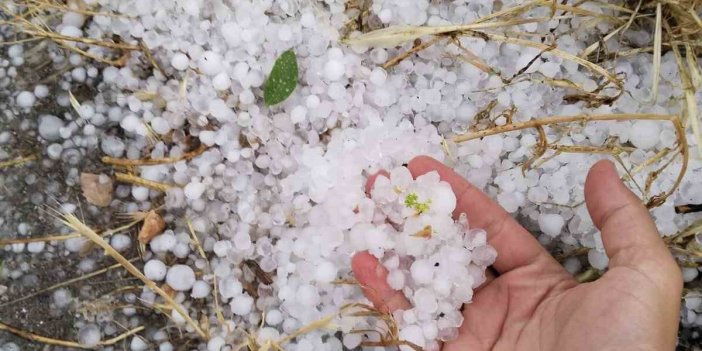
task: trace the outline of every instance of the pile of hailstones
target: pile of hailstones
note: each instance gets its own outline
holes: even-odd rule
[[[380,176],[376,178],[371,194],[372,205],[359,207],[359,211],[370,221],[355,225],[350,234],[351,245],[358,249],[366,249],[381,260],[388,270],[387,283],[394,289],[402,291],[414,307],[394,314],[400,329],[400,338],[426,349],[435,349],[438,345],[435,340],[447,341],[455,338],[462,322],[461,305],[471,302],[474,289],[485,281],[485,269],[495,261],[496,252],[487,242],[486,232],[481,229],[470,229],[465,214],[461,214],[458,221],[453,221],[452,214],[456,206],[456,198],[449,184],[440,180],[438,173],[431,172],[414,179],[406,167],[397,167],[390,172],[389,177]]]

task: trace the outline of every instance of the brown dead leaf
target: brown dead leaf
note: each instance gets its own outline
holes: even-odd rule
[[[146,244],[157,235],[163,232],[166,226],[165,222],[161,216],[153,210],[150,210],[146,215],[144,219],[144,223],[138,235],[138,239],[142,244]]]
[[[422,238],[429,238],[431,237],[433,233],[433,229],[431,225],[428,225],[423,228],[423,229],[412,235],[412,236]]]
[[[109,205],[113,197],[113,182],[111,178],[103,174],[81,173],[80,180],[81,188],[84,196],[89,203],[101,207],[105,207]]]

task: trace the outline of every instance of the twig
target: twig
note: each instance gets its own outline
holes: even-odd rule
[[[125,173],[116,172],[115,175],[117,181],[129,183],[140,186],[143,186],[152,189],[164,192],[168,191],[173,185],[166,184],[138,177],[134,175]]]
[[[683,205],[675,206],[675,212],[679,214],[702,212],[702,204],[686,204],[688,205]]]

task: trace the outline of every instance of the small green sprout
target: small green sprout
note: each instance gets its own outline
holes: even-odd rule
[[[406,207],[414,209],[419,215],[429,210],[430,205],[432,200],[428,200],[425,202],[420,202],[417,193],[411,193],[406,196],[404,203]]]

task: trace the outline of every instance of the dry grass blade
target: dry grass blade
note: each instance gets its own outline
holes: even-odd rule
[[[11,160],[0,162],[0,169],[3,169],[22,165],[29,162],[36,160],[37,156],[35,155],[29,155],[31,156],[27,156],[21,157]]]
[[[576,90],[576,94],[566,96],[565,100],[569,102],[585,101],[591,106],[597,106],[610,103],[617,99],[621,94],[623,90],[623,84],[618,78],[602,67],[587,60],[558,49],[553,46],[529,40],[518,38],[469,30],[458,33],[450,34],[454,38],[459,35],[476,37],[487,41],[489,40],[535,48],[541,51],[534,59],[538,59],[542,54],[548,53],[576,63],[599,75],[603,76],[609,83],[604,84],[592,91],[588,91],[579,85],[569,81],[544,78],[543,82],[557,86],[570,88]],[[488,73],[499,75],[498,71],[484,64],[482,60],[475,57],[458,43],[453,42],[464,53],[458,57]],[[389,67],[419,50],[415,50],[420,46],[415,46],[410,50],[403,53],[392,59],[385,64]],[[615,94],[609,95],[603,94],[603,90],[611,84],[616,90]],[[529,65],[522,69],[513,77],[507,80],[503,79],[506,84],[510,84],[513,79],[527,70]],[[427,42],[432,44],[442,36],[437,36],[434,40]]]
[[[198,156],[208,149],[207,145],[202,144],[197,148],[189,152],[185,153],[180,156],[155,159],[137,159],[133,160],[129,159],[119,159],[106,156],[101,158],[101,161],[106,164],[125,167],[137,166],[158,165],[176,163],[183,160],[189,160]]]
[[[538,130],[539,126],[569,123],[585,123],[599,121],[619,121],[642,120],[652,120],[667,121],[673,124],[676,133],[677,141],[677,145],[676,149],[681,158],[680,170],[674,183],[669,190],[656,195],[650,198],[645,205],[650,208],[660,206],[680,185],[687,169],[689,158],[689,154],[687,141],[683,125],[677,116],[668,115],[646,114],[604,114],[598,115],[554,116],[550,117],[533,119],[525,122],[507,124],[483,130],[456,136],[452,138],[453,142],[458,143],[481,138],[488,136],[519,130],[536,128]],[[587,147],[560,146],[553,148],[557,151],[595,152],[601,149],[594,147]],[[663,170],[659,169],[651,173],[654,178]],[[671,164],[672,158],[661,168],[664,168]],[[615,148],[614,151],[620,150],[627,151],[623,148],[619,149]],[[647,197],[644,190],[643,197]]]
[[[423,50],[444,39],[445,38],[437,36],[429,40],[425,41],[419,44],[414,46],[409,50],[406,51],[402,54],[394,57],[385,62],[382,66],[384,69],[388,69],[394,67],[403,60],[407,58],[413,54]]]
[[[104,39],[100,38],[78,37],[63,35],[57,32],[46,23],[59,12],[72,12],[81,13],[87,16],[128,17],[119,14],[109,13],[100,13],[79,8],[74,8],[51,1],[26,0],[17,2],[10,2],[0,5],[0,11],[8,20],[0,21],[0,24],[6,24],[14,27],[21,33],[29,37],[25,40],[47,39],[65,49],[79,54],[95,61],[118,67],[124,66],[129,59],[131,52],[141,52],[151,64],[153,68],[163,73],[162,69],[154,59],[149,49],[144,45],[136,45],[127,43],[118,38]],[[78,44],[94,47],[100,47],[108,50],[102,53],[96,54],[91,50],[79,48]],[[14,10],[26,9],[25,13],[19,14]]]
[[[538,42],[517,38],[508,37],[501,35],[477,32],[468,32],[467,34],[476,37],[506,43],[529,47],[535,48],[540,50],[547,51],[551,54],[562,58],[563,59],[576,63],[586,68],[592,72],[600,75],[605,78],[611,83],[616,86],[619,91],[616,96],[617,96],[621,93],[623,85],[621,81],[611,73],[602,67],[587,60],[553,47],[549,45]]]
[[[80,235],[76,233],[71,234],[40,237],[20,238],[6,239],[0,240],[0,246],[10,245],[17,244],[26,244],[34,242],[41,242],[60,241],[67,240],[73,238],[79,237]]]
[[[117,181],[118,181],[132,184],[145,187],[163,192],[165,192],[169,189],[173,187],[173,185],[166,184],[138,177],[132,174],[118,172],[114,174]]]
[[[656,6],[656,17],[654,39],[653,67],[652,70],[652,82],[651,95],[649,102],[653,103],[657,100],[660,78],[661,57],[662,55],[661,48],[662,50],[662,6],[660,2]]]
[[[686,122],[690,124],[692,128],[693,134],[696,140],[698,149],[698,156],[702,156],[702,131],[700,127],[698,108],[696,97],[696,89],[694,85],[685,61],[683,59],[678,45],[673,45],[672,50],[677,63],[683,90],[685,95],[685,112]],[[668,31],[672,31],[668,21],[663,21],[664,28]]]
[[[81,234],[75,232],[70,234],[60,235],[54,235],[41,237],[21,238],[6,239],[0,240],[0,246],[16,244],[25,244],[33,242],[43,242],[58,241],[67,240],[72,238],[76,238],[81,236]],[[137,218],[124,225],[117,227],[104,230],[99,232],[100,236],[104,237],[112,235],[126,230],[141,222],[144,218]]]
[[[665,238],[665,241],[669,243],[679,243],[690,237],[695,235],[698,233],[702,232],[702,219],[699,219],[686,228],[674,235],[669,237]]]
[[[76,114],[80,115],[81,104],[78,101],[70,90],[68,91],[69,101]]]
[[[95,277],[105,273],[111,270],[122,267],[122,265],[118,263],[90,273],[68,280],[62,282],[23,296],[0,305],[2,307],[9,305],[13,305],[17,303],[59,288],[70,285],[74,283]],[[131,262],[137,260],[137,258],[133,258],[128,260]]]
[[[82,349],[94,349],[94,347],[87,347],[77,342],[46,337],[16,328],[0,322],[0,329],[14,334],[26,339],[49,345]],[[120,341],[145,329],[145,326],[139,326],[115,337],[107,340],[102,341],[97,345],[104,347],[113,345]]]
[[[229,327],[225,321],[224,316],[222,312],[219,300],[218,283],[216,274],[212,274],[213,280],[213,288],[212,292],[214,301],[215,315],[220,325]],[[196,234],[190,219],[186,219],[186,221],[192,241],[196,247],[199,254],[205,261],[207,265],[208,272],[212,272],[211,265],[203,248]]]
[[[179,304],[167,293],[148,278],[128,260],[113,248],[101,237],[72,214],[62,214],[62,222],[69,227],[89,239],[95,244],[105,250],[105,253],[114,259],[124,267],[127,271],[140,280],[150,289],[159,295],[174,309],[178,312],[200,337],[206,340],[208,338],[206,334],[194,320],[189,315],[185,309]]]
[[[436,35],[442,35],[489,29],[493,28],[506,27],[530,23],[540,23],[551,18],[532,18],[530,19],[516,19],[508,21],[498,22],[485,22],[462,25],[438,26],[397,26],[389,27],[377,30],[355,37],[342,40],[344,44],[352,46],[357,45],[388,48],[397,46],[407,42],[413,41],[422,37]]]
[[[491,67],[481,58],[468,49],[464,47],[461,43],[457,38],[453,37],[450,41],[463,53],[459,57],[464,60],[464,61],[489,74],[493,74],[500,75],[497,71]]]
[[[589,46],[579,54],[579,58],[580,57],[585,59],[596,50],[600,48],[600,43],[605,43],[621,31],[625,29],[628,26],[625,24],[612,31],[606,35],[600,40],[594,43]]]

